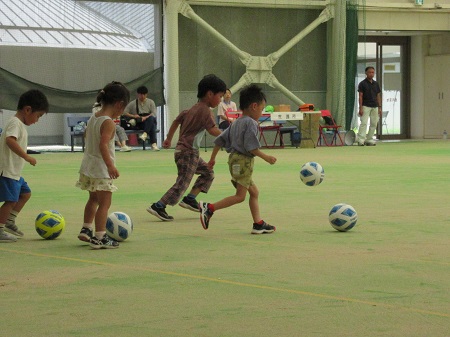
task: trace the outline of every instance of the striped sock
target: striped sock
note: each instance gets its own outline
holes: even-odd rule
[[[6,224],[15,224],[15,221],[18,214],[19,213],[15,211],[11,211],[7,219]]]

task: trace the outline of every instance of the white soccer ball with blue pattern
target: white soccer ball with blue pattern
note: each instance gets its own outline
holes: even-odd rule
[[[343,232],[347,231],[351,229],[356,225],[358,217],[356,210],[350,205],[342,203],[333,206],[329,213],[329,221],[332,227],[337,230]]]
[[[109,214],[107,219],[106,228],[107,235],[111,238],[117,241],[123,241],[130,237],[133,231],[133,224],[131,218],[126,214],[122,212],[114,212]]]
[[[303,183],[308,186],[314,186],[318,185],[323,181],[324,177],[324,170],[322,166],[318,163],[316,162],[307,162],[301,167],[300,174],[300,178]]]

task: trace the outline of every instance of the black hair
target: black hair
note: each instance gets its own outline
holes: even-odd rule
[[[32,112],[37,111],[43,111],[48,112],[49,108],[49,104],[46,96],[40,91],[36,89],[32,89],[22,94],[19,99],[18,103],[17,110],[22,110],[26,106],[30,106],[32,111]]]
[[[252,103],[258,103],[258,104],[264,101],[265,102],[266,101],[266,97],[261,88],[255,84],[251,84],[243,88],[240,92],[240,109],[243,110],[247,109]]]
[[[370,69],[376,70],[375,69],[373,66],[368,66],[365,68],[365,72],[366,72]]]
[[[217,94],[217,93],[221,92],[225,93],[227,87],[224,81],[220,79],[220,78],[213,74],[209,74],[209,75],[204,76],[202,80],[200,81],[198,85],[198,89],[197,98],[201,99],[202,98],[206,95],[208,91],[212,91],[213,94]]]
[[[147,94],[148,92],[148,88],[145,86],[141,86],[137,88],[137,93],[140,94]]]
[[[125,105],[129,103],[130,97],[130,92],[123,84],[119,82],[113,81],[105,86],[97,95],[96,102],[103,106],[106,105],[112,105],[118,102],[123,101]]]

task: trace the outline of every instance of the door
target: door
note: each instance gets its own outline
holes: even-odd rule
[[[446,55],[439,56],[429,56],[425,57],[425,77],[424,100],[425,105],[424,114],[424,138],[442,138],[444,131],[450,132],[450,83],[448,79],[450,78],[450,56]]]
[[[356,85],[365,78],[365,68],[368,66],[373,66],[376,72],[375,79],[380,85],[382,93],[382,109],[383,113],[378,125],[376,138],[380,139],[400,139],[409,138],[410,131],[408,110],[409,92],[408,82],[409,74],[406,62],[409,51],[409,39],[405,37],[383,37],[371,36],[369,37],[363,37],[366,41],[358,43],[358,63]],[[354,118],[354,125],[359,125],[359,118]],[[357,97],[356,96],[355,111],[357,111],[358,105]]]

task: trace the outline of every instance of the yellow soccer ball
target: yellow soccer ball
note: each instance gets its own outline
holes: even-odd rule
[[[56,238],[61,234],[65,227],[65,220],[63,216],[58,212],[54,210],[48,210],[40,213],[37,217],[35,221],[35,228],[37,233],[43,238],[48,240],[52,240]]]

